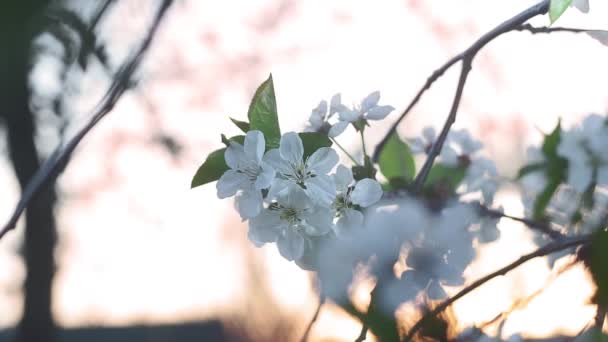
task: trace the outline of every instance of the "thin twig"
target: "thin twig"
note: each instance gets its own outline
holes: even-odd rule
[[[595,30],[590,30],[573,28],[559,27],[536,27],[532,25],[528,23],[518,26],[513,30],[520,31],[525,31],[529,32],[533,34],[546,34],[559,32],[578,33],[583,33],[591,31],[597,31]]]
[[[301,342],[307,342],[310,333],[314,324],[317,320],[321,310],[321,308],[325,302],[326,298],[326,296],[322,294],[321,293],[318,305],[313,316],[307,326],[303,335],[301,339]]]
[[[366,340],[366,338],[368,330],[369,329],[367,324],[363,324],[359,335],[355,341],[356,342],[362,342]]]
[[[415,194],[421,191],[423,185],[427,178],[431,168],[445,141],[452,125],[455,121],[463,90],[469,73],[472,67],[472,62],[477,53],[486,45],[494,39],[505,33],[510,32],[535,16],[544,14],[548,11],[549,5],[549,0],[544,0],[501,24],[491,31],[485,34],[480,38],[471,46],[461,54],[461,59],[462,67],[451,110],[445,122],[440,135],[434,143],[420,172],[415,179],[413,187],[413,193]]]
[[[401,122],[418,102],[426,90],[451,67],[457,62],[467,59],[472,61],[475,55],[488,43],[497,37],[505,33],[513,30],[522,25],[531,18],[540,15],[547,13],[549,6],[549,0],[542,1],[501,24],[481,37],[468,48],[461,53],[455,56],[449,60],[432,74],[407,107],[397,120],[391,127],[379,144],[377,145],[373,155],[373,160],[377,162],[380,153],[388,141],[391,135],[396,131],[397,127]]]
[[[439,314],[456,301],[487,282],[499,276],[502,276],[515,269],[526,262],[532,259],[543,256],[569,248],[585,244],[590,242],[591,235],[584,235],[577,237],[563,239],[559,241],[555,241],[544,246],[531,253],[522,256],[514,262],[502,268],[479,279],[464,288],[455,295],[447,299],[441,303],[431,311],[426,314],[419,320],[413,326],[405,337],[403,341],[410,341],[422,326],[426,320]]]
[[[98,105],[89,122],[77,132],[75,136],[63,147],[59,146],[45,162],[32,178],[23,191],[20,199],[8,222],[4,225],[0,231],[0,239],[9,231],[14,229],[20,216],[35,195],[52,180],[56,178],[63,170],[69,161],[75,149],[81,141],[99,121],[107,115],[114,107],[125,91],[132,85],[133,77],[150,45],[166,12],[172,4],[174,0],[163,0],[155,16],[148,33],[135,53],[119,70],[112,84]]]
[[[423,166],[414,181],[412,189],[413,194],[417,194],[421,191],[424,184],[433,165],[435,159],[439,154],[452,126],[456,119],[456,116],[464,88],[468,75],[471,69],[472,59],[467,57],[462,62],[462,67],[456,91],[451,109],[438,138],[433,144],[430,150]]]
[[[598,304],[597,307],[596,315],[594,320],[595,328],[599,330],[597,331],[602,331],[606,314],[607,314],[608,309],[606,305],[602,304]]]
[[[527,218],[518,217],[506,214],[501,211],[487,207],[479,203],[476,203],[481,214],[484,215],[495,218],[499,218],[503,217],[518,222],[522,223],[529,227],[530,229],[538,231],[548,235],[551,238],[555,240],[561,239],[565,237],[565,235],[558,231],[551,228],[547,223],[543,222],[537,221]]]

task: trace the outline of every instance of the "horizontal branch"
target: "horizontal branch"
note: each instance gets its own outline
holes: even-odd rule
[[[547,223],[543,222],[537,221],[527,218],[518,217],[506,214],[503,212],[495,209],[489,208],[479,203],[477,203],[480,211],[482,215],[484,215],[495,218],[499,218],[503,217],[518,222],[522,223],[529,227],[529,228],[540,232],[546,234],[550,237],[555,240],[564,238],[566,236],[558,231],[551,228]]]
[[[410,341],[422,326],[426,320],[437,315],[459,299],[496,277],[504,275],[530,260],[569,248],[589,243],[591,238],[590,234],[581,236],[572,238],[565,238],[561,240],[550,243],[542,247],[531,253],[521,256],[520,258],[504,267],[477,280],[464,288],[455,295],[442,302],[436,307],[423,316],[409,331],[403,341]]]
[[[75,134],[76,135],[63,146],[59,146],[45,162],[32,178],[22,192],[21,197],[8,222],[4,225],[0,231],[0,240],[9,231],[15,228],[19,218],[34,196],[45,186],[58,177],[58,176],[65,168],[71,157],[73,152],[82,140],[100,120],[106,116],[114,107],[122,95],[132,84],[134,74],[138,68],[156,33],[162,19],[173,2],[173,0],[163,0],[163,1],[152,23],[147,35],[132,57],[119,69],[112,84],[98,105],[89,122]]]
[[[525,31],[529,32],[533,34],[546,34],[559,32],[578,33],[583,33],[595,30],[589,30],[573,28],[559,27],[545,27],[547,26],[540,27],[536,27],[531,25],[527,23],[515,28],[514,30],[519,31]]]

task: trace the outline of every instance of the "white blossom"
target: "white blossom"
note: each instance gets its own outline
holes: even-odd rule
[[[364,99],[362,101],[360,105],[351,110],[349,109],[340,112],[339,117],[341,121],[350,122],[356,122],[360,120],[383,120],[388,114],[394,110],[394,107],[388,105],[380,106],[378,104],[380,97],[380,91],[375,91],[370,94]]]
[[[379,201],[383,194],[381,186],[377,181],[367,178],[361,180],[355,183],[351,170],[343,165],[339,165],[333,177],[336,185],[337,195],[333,205],[335,211],[338,218],[335,227],[336,234],[341,235],[362,225],[364,217],[361,211],[357,210],[355,206],[366,208]]]
[[[433,127],[428,126],[423,129],[421,138],[419,137],[406,139],[411,150],[413,154],[427,154],[430,150],[436,139],[436,133]]]
[[[295,188],[303,189],[313,202],[328,207],[332,204],[336,196],[336,187],[334,182],[328,174],[338,161],[339,157],[333,149],[326,147],[319,148],[309,158],[303,159],[304,150],[301,138],[295,132],[290,132],[285,134],[281,137],[279,149],[273,149],[266,154],[264,160],[276,169],[277,175],[271,187],[271,198],[278,195],[284,194]]]
[[[236,195],[236,208],[243,219],[248,219],[257,216],[261,211],[263,204],[263,200],[261,190],[269,187],[275,176],[275,171],[273,167],[263,161],[265,145],[265,140],[263,134],[259,131],[249,131],[245,138],[244,145],[231,141],[225,152],[224,156],[226,163],[230,169],[221,176],[216,185],[218,197],[222,199]]]
[[[311,236],[320,236],[328,233],[332,228],[333,215],[330,209],[316,206],[302,190],[296,188],[283,195],[277,197],[277,201],[272,203],[256,217],[250,220],[248,237],[257,247],[267,243],[276,242],[279,251],[282,256],[291,261],[300,259],[304,254],[306,239]]]
[[[586,117],[580,126],[575,127],[569,131],[563,131],[557,151],[557,154],[568,160],[568,183],[581,194],[586,190],[593,180],[594,172],[596,172],[596,180],[598,184],[608,184],[608,151],[605,146],[608,146],[608,129],[605,123],[605,118],[595,114]]]
[[[499,184],[497,179],[498,175],[495,163],[489,159],[480,157],[472,160],[467,169],[463,183],[467,193],[481,191],[484,204],[490,204],[492,203]]]
[[[580,10],[580,11],[584,13],[588,13],[590,9],[589,2],[589,0],[573,0],[570,6],[572,7],[573,6]]]
[[[331,99],[329,110],[328,109],[327,103],[324,99],[319,103],[317,107],[312,110],[309,120],[309,124],[306,130],[312,132],[321,132],[326,133],[330,137],[336,137],[342,133],[348,126],[349,122],[341,121],[339,120],[333,124],[328,121],[337,113],[348,109],[341,103],[341,94],[335,94]]]
[[[454,167],[460,165],[462,160],[466,158],[470,160],[474,154],[482,148],[482,144],[477,140],[473,139],[466,129],[450,131],[440,153],[440,159],[443,164]]]

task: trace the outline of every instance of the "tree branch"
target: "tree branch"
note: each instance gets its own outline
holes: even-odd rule
[[[544,14],[548,11],[549,5],[549,0],[544,0],[501,24],[491,31],[487,33],[480,38],[470,47],[461,54],[461,58],[462,68],[451,110],[445,122],[440,135],[434,143],[420,172],[415,179],[412,190],[414,194],[419,193],[433,165],[435,159],[441,150],[453,123],[455,122],[458,109],[466,81],[469,73],[472,67],[472,62],[477,53],[487,44],[499,36],[513,30],[535,16]]]
[[[20,199],[8,222],[4,225],[0,231],[0,239],[9,231],[14,229],[20,216],[27,207],[34,196],[47,184],[52,180],[56,179],[59,174],[64,170],[71,157],[73,152],[81,141],[99,121],[107,115],[114,107],[125,91],[131,86],[134,73],[138,68],[145,54],[149,48],[161,22],[168,9],[172,4],[174,0],[163,0],[163,1],[157,12],[147,35],[144,39],[134,55],[120,68],[112,84],[94,111],[92,117],[88,123],[80,130],[76,134],[65,146],[59,146],[45,162],[32,178],[23,191]]]
[[[312,327],[317,320],[321,310],[321,308],[325,302],[326,298],[326,296],[322,294],[320,296],[319,303],[317,307],[313,316],[307,326],[303,335],[301,339],[301,342],[307,342]]]
[[[396,131],[397,127],[401,122],[418,102],[426,90],[451,67],[457,62],[467,60],[472,61],[476,54],[488,43],[497,37],[505,33],[513,30],[522,25],[528,20],[533,17],[547,13],[549,5],[549,0],[543,0],[537,4],[518,14],[512,18],[504,22],[481,37],[468,48],[466,50],[450,59],[430,76],[414,98],[397,120],[391,127],[379,144],[376,147],[373,156],[373,160],[377,162],[380,153],[388,141],[390,136]]]
[[[480,203],[476,203],[481,214],[494,218],[500,218],[502,217],[510,219],[514,221],[522,223],[529,227],[530,229],[539,231],[540,232],[546,234],[550,237],[555,240],[565,238],[565,235],[558,231],[553,229],[545,222],[541,222],[526,218],[512,216],[504,213],[504,212],[494,209],[485,206]]]
[[[404,341],[410,341],[422,326],[426,320],[437,315],[443,311],[449,306],[472,291],[489,281],[499,276],[502,276],[515,269],[526,262],[532,259],[543,256],[572,247],[582,245],[590,242],[591,235],[582,235],[582,236],[571,238],[567,238],[547,244],[533,252],[522,256],[514,262],[500,269],[481,278],[464,288],[455,295],[440,303],[436,308],[424,315],[421,319],[417,321],[404,338]]]
[[[572,28],[560,27],[535,27],[528,23],[518,26],[513,30],[520,31],[525,31],[529,32],[533,34],[546,34],[558,32],[581,33],[592,31],[597,31],[595,30],[589,30]]]

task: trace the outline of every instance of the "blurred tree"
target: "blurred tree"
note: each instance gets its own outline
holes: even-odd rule
[[[40,12],[49,5],[49,0],[3,0],[0,4],[0,104],[0,114],[7,129],[10,158],[22,190],[40,166],[40,156],[36,148],[34,138],[36,124],[29,103],[28,77],[30,46],[36,21],[41,21]],[[56,227],[53,209],[55,202],[54,186],[50,184],[35,197],[26,212],[24,247],[27,274],[24,286],[24,298],[23,315],[17,330],[17,341],[52,341],[56,333],[51,311],[51,289],[55,266],[53,255],[56,239]]]

